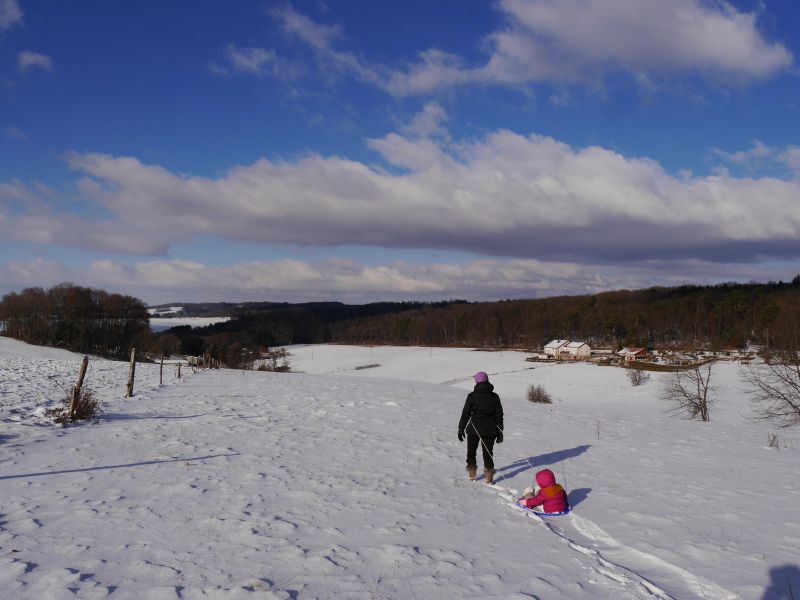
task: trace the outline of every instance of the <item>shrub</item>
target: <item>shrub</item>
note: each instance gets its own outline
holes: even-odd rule
[[[72,402],[72,397],[71,393],[66,394],[62,400],[62,406],[51,409],[46,412],[46,415],[52,418],[54,422],[65,426],[71,421],[86,420],[90,420],[94,418],[101,412],[100,407],[101,402],[91,389],[83,387],[76,401],[72,418],[70,418],[70,406]]]
[[[278,372],[286,372],[290,371],[289,358],[292,355],[284,348],[280,348],[275,350],[269,350],[266,356],[266,360],[261,364],[257,370],[261,371]]]
[[[552,404],[552,398],[548,392],[540,385],[533,385],[533,384],[528,387],[527,395],[529,402],[537,403]]]
[[[636,387],[646,382],[650,377],[649,373],[647,373],[641,369],[635,367],[628,370],[627,376],[632,386]]]

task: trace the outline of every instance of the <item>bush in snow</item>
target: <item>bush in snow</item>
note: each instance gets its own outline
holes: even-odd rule
[[[533,384],[528,387],[527,396],[529,401],[535,403],[539,403],[552,404],[552,398],[548,392],[540,385],[533,385]]]
[[[71,421],[86,420],[90,420],[96,417],[100,412],[100,400],[91,389],[84,387],[81,390],[74,406],[74,412],[70,420],[70,406],[72,402],[72,394],[67,394],[62,401],[63,405],[47,411],[46,415],[53,419],[53,421],[59,424],[64,425]]]
[[[650,375],[641,369],[634,367],[629,369],[627,375],[630,382],[632,386],[636,387],[649,380]]]
[[[269,350],[267,353],[265,362],[260,365],[257,370],[261,371],[282,372],[286,372],[290,370],[289,359],[290,353],[284,348],[280,348],[275,350]]]

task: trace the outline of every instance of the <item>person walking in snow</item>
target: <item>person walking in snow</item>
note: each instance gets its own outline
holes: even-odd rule
[[[494,391],[494,386],[488,381],[488,375],[484,372],[479,372],[474,375],[475,386],[473,391],[467,396],[458,426],[458,439],[463,443],[466,433],[467,445],[467,472],[470,480],[475,480],[477,476],[477,461],[476,456],[478,445],[482,447],[485,481],[489,484],[493,483],[495,471],[492,451],[496,440],[498,444],[503,442],[503,408],[499,397]]]

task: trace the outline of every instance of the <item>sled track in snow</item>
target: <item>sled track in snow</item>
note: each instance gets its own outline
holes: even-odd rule
[[[620,543],[593,522],[573,512],[563,517],[543,518],[516,505],[518,493],[514,488],[507,488],[496,485],[486,487],[493,490],[506,501],[508,506],[547,528],[562,539],[571,549],[592,559],[597,563],[592,568],[600,574],[623,585],[641,589],[647,597],[662,600],[739,600],[740,596],[706,579],[655,556]]]

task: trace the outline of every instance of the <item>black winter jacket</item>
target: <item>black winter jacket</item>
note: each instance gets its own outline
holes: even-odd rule
[[[481,437],[488,438],[494,438],[504,428],[503,421],[503,410],[499,396],[493,392],[494,386],[488,382],[482,382],[475,385],[474,391],[468,394],[459,423],[459,430],[465,430],[468,434],[474,425]],[[471,418],[471,423],[467,426]]]

